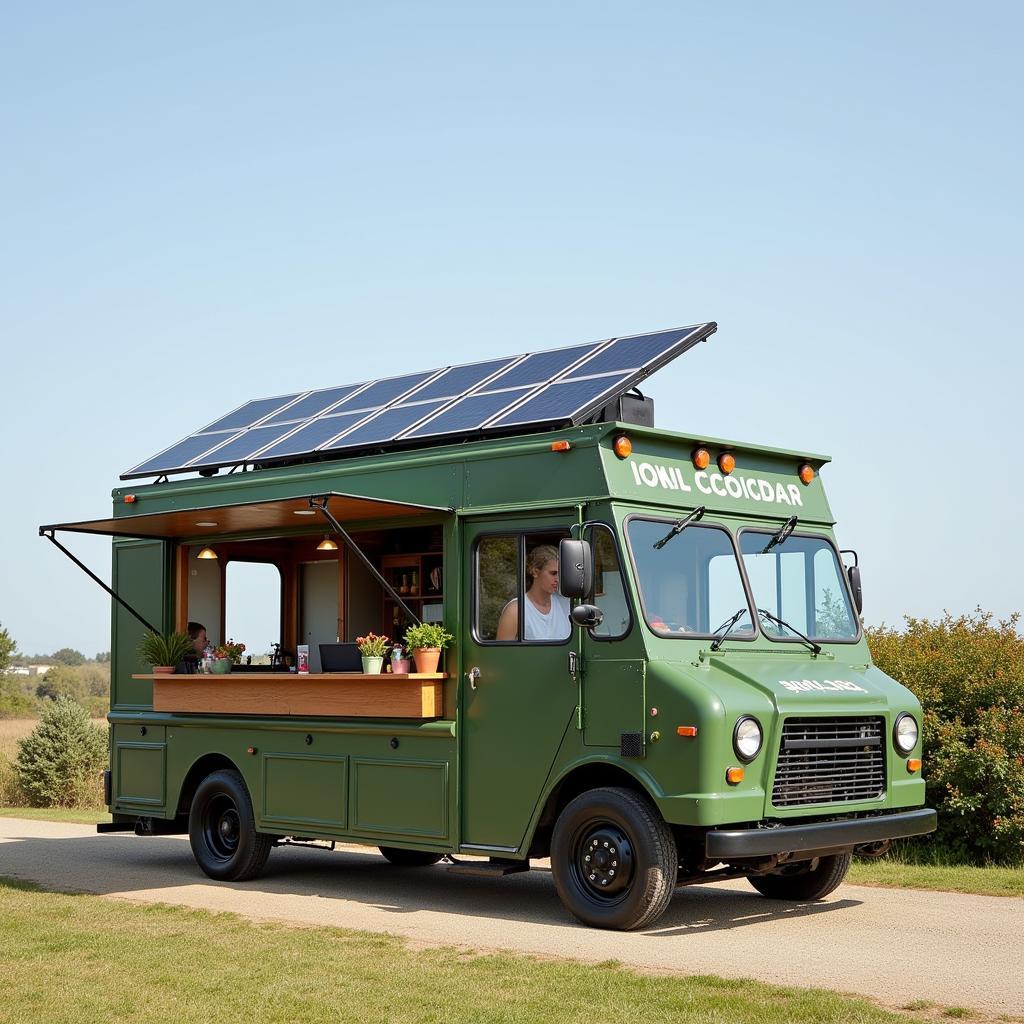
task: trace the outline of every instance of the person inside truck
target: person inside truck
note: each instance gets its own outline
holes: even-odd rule
[[[560,641],[568,638],[571,632],[570,601],[558,592],[558,551],[553,545],[544,544],[532,549],[527,555],[526,568],[529,585],[525,595],[524,614],[524,639],[528,641]],[[504,606],[498,623],[496,640],[516,641],[518,629],[518,599],[513,599]]]
[[[187,633],[193,644],[193,652],[186,656],[176,669],[179,674],[193,674],[199,671],[199,667],[204,651],[208,644],[208,636],[206,628],[200,623],[190,620],[187,625]]]

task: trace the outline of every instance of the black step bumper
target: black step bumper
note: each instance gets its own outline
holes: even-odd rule
[[[708,832],[706,836],[706,854],[709,859],[725,861],[737,859],[803,852],[819,853],[847,849],[866,844],[930,833],[936,829],[937,812],[929,807],[910,811],[803,825],[782,825],[778,827]]]

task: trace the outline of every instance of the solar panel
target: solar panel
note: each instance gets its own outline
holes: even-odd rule
[[[248,402],[122,474],[122,479],[210,469],[248,463],[264,464],[327,453],[423,442],[428,439],[582,423],[664,364],[715,332],[717,325],[711,322],[689,327],[495,359]]]

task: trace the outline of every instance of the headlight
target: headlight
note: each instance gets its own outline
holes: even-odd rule
[[[908,754],[917,744],[919,736],[919,728],[916,719],[908,713],[903,713],[897,717],[893,732],[893,739],[897,750],[904,754]]]
[[[749,717],[743,717],[738,721],[734,730],[733,742],[735,751],[740,759],[746,762],[753,760],[760,750],[763,738],[760,724],[756,719]]]

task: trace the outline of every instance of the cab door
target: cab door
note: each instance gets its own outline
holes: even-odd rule
[[[569,515],[559,518],[467,521],[464,526],[465,577],[463,599],[464,616],[460,645],[463,653],[461,791],[462,847],[503,854],[519,849],[552,764],[567,730],[575,729],[580,687],[569,671],[569,653],[576,650],[575,628],[567,621],[564,639],[535,641],[525,639],[522,606],[528,584],[526,559],[568,535]],[[520,603],[515,639],[497,640],[498,620],[511,601]]]

